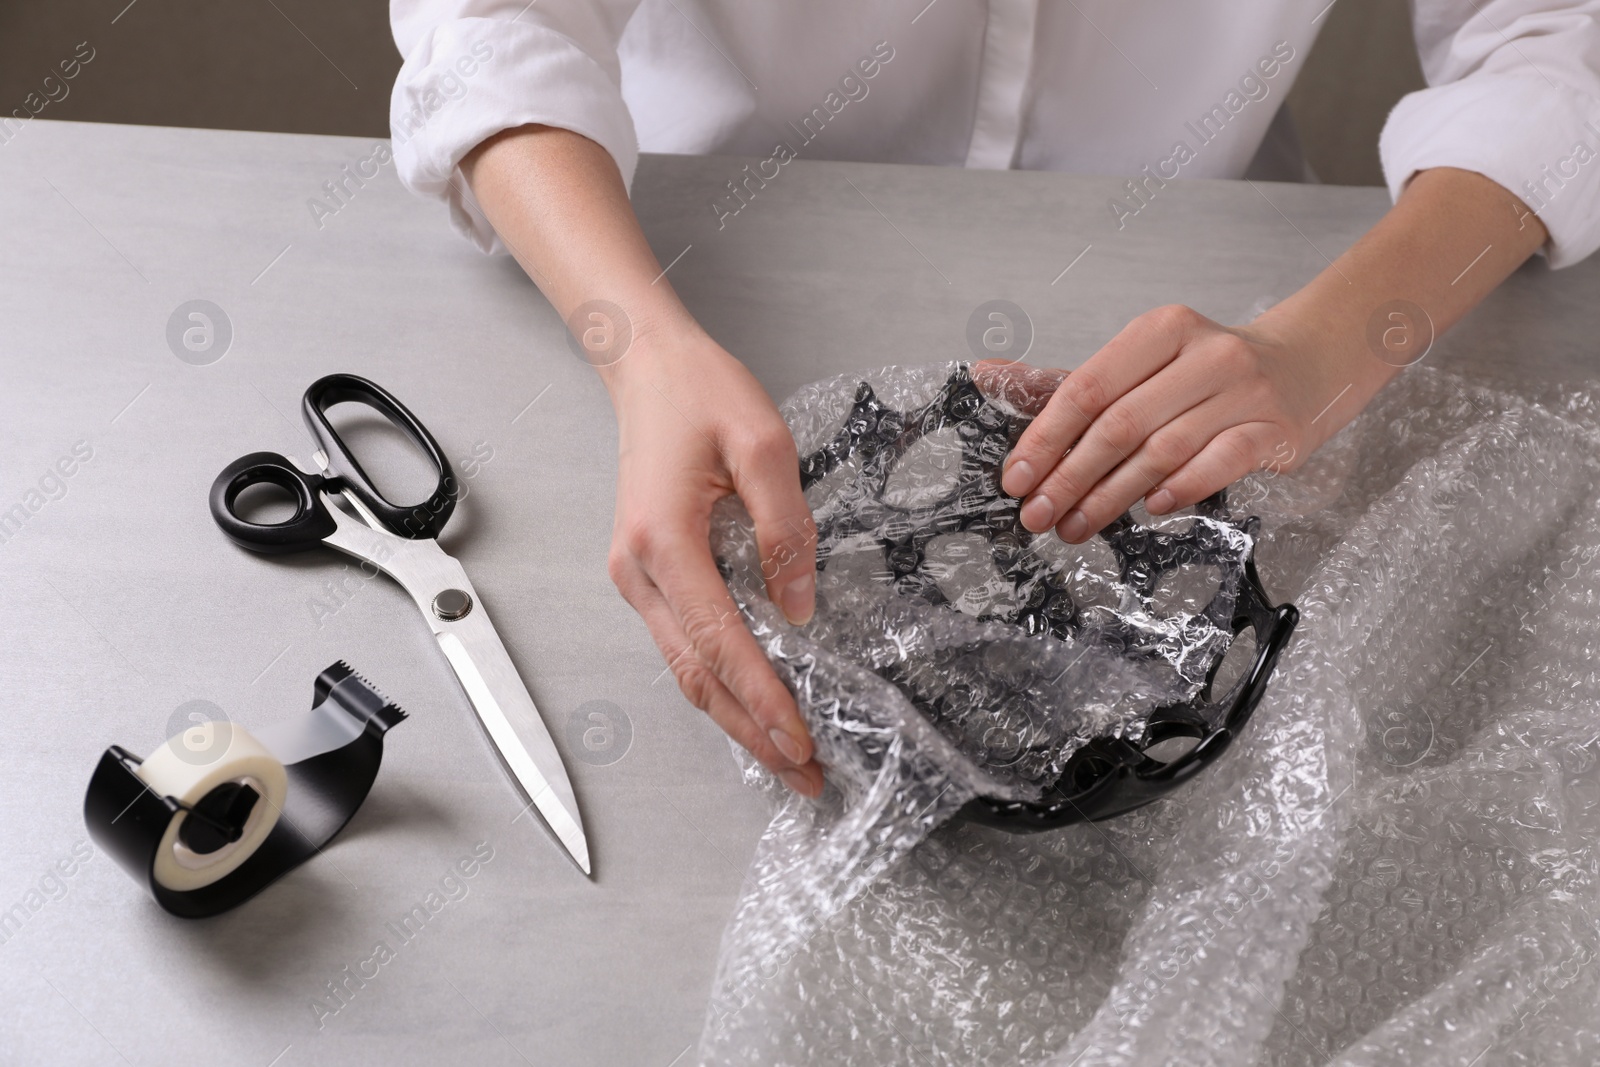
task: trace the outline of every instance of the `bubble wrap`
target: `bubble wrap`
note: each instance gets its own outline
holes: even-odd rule
[[[745,760],[747,776],[776,806],[726,934],[698,1057],[710,1064],[1591,1064],[1600,1061],[1600,923],[1595,844],[1600,826],[1600,715],[1594,618],[1600,601],[1600,406],[1587,394],[1518,398],[1417,366],[1295,474],[1252,476],[1232,489],[1231,512],[1263,517],[1256,561],[1273,599],[1298,603],[1303,621],[1249,727],[1217,764],[1165,800],[1109,821],[1021,837],[950,819],[973,792],[1028,791],[1048,767],[1016,768],[971,729],[918,707],[884,667],[918,662],[969,669],[986,644],[1068,661],[1058,705],[1021,699],[1022,725],[1066,749],[1094,731],[1133,728],[1145,708],[1191,685],[1170,655],[1165,674],[1082,636],[1026,635],[980,594],[927,605],[863,568],[828,565],[820,576],[817,620],[791,629],[762,598],[746,519],[730,506],[715,527],[731,591],[806,715],[831,782],[821,803],[787,795]],[[858,376],[804,389],[784,407],[803,455],[827,443],[849,412]],[[950,366],[869,377],[903,411],[931,398]],[[848,637],[869,619],[923,637],[908,647]],[[1055,572],[1106,575],[1091,560]],[[819,541],[827,542],[828,514],[818,507]]]

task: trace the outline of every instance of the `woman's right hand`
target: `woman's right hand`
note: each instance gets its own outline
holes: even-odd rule
[[[810,797],[822,792],[823,772],[795,703],[751,635],[714,562],[709,545],[711,509],[719,499],[737,493],[753,517],[768,594],[792,623],[801,624],[812,616],[815,590],[815,526],[800,487],[796,448],[789,429],[764,390],[744,366],[697,328],[665,341],[654,335],[635,337],[628,352],[604,373],[619,424],[619,472],[609,572],[618,589],[644,620],[685,696],[794,791]]]
[[[609,307],[622,315],[627,339],[616,354],[598,347],[588,353],[610,392],[619,423],[620,463],[610,574],[624,596],[643,618],[687,697],[791,788],[810,797],[822,792],[822,772],[797,707],[748,630],[712,558],[709,543],[711,509],[719,499],[737,493],[754,519],[769,594],[792,622],[804,622],[812,615],[815,585],[815,527],[801,491],[795,446],[786,424],[753,376],[704,332],[683,305],[637,224],[620,172],[609,154],[590,139],[563,129],[531,125],[497,133],[467,155],[461,166],[482,212],[587,350],[595,338],[587,331],[593,307]],[[607,347],[618,336],[602,329]]]

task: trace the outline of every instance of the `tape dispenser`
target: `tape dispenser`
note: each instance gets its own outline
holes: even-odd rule
[[[170,913],[189,919],[217,915],[247,900],[318,852],[343,828],[368,795],[381,763],[384,734],[407,716],[342,660],[318,674],[310,713],[250,732],[230,720],[206,722],[184,730],[144,760],[113,744],[104,753],[86,791],[84,815],[90,837],[136,880],[146,885],[158,903]]]

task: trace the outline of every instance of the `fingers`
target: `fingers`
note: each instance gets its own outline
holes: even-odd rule
[[[1065,453],[1113,403],[1172,361],[1189,338],[1207,320],[1184,307],[1166,307],[1145,314],[1134,320],[1081,367],[1070,373],[1051,397],[1042,414],[1027,428],[1008,459],[1001,485],[1008,494],[1020,498],[1032,494]],[[1024,517],[1024,525],[1036,531],[1048,528],[1060,515],[1059,510],[1052,519],[1034,527]],[[1035,508],[1034,516],[1042,516],[1042,509]]]
[[[613,580],[644,621],[686,698],[703,711],[725,732],[793,790],[806,796],[819,796],[823,786],[823,770],[812,758],[797,763],[780,750],[770,732],[758,723],[693,648],[666,599],[644,572],[628,563],[613,565]]]
[[[1007,360],[985,360],[973,365],[972,372],[974,383],[986,396],[1003,401],[1024,414],[1036,417],[1044,410],[1050,398],[1067,376],[1067,372],[1059,369],[1038,367]]]
[[[1070,511],[1058,519],[1056,531],[1063,540],[1080,544],[1122,514],[1138,500],[1151,494],[1162,481],[1202,451],[1219,432],[1237,423],[1227,401],[1215,396],[1155,428],[1127,459],[1094,482],[1092,487]],[[1160,502],[1146,501],[1151,514],[1174,510],[1176,506],[1160,507]]]
[[[802,625],[812,618],[815,602],[816,572],[815,560],[816,526],[800,486],[798,461],[794,440],[782,422],[762,431],[753,444],[743,450],[744,462],[731,466],[736,490],[752,516],[757,537],[761,573],[770,599],[777,605],[791,624]]]
[[[636,554],[646,575],[658,587],[695,654],[766,733],[772,742],[794,766],[802,766],[812,759],[812,745],[792,696],[777,677],[743,620],[716,567],[704,535],[668,530],[641,546]]]
[[[1022,507],[1019,516],[1025,528],[1038,532],[1056,525],[1064,540],[1080,541],[1112,519],[1203,447],[1209,437],[1229,423],[1220,402],[1207,405],[1222,385],[1201,361],[1177,361],[1167,366],[1106,409],[1048,475]],[[1093,495],[1096,510],[1106,506],[1107,489],[1110,497],[1124,497],[1124,504],[1099,523],[1087,503]],[[1185,420],[1191,411],[1199,417]]]
[[[1257,469],[1269,469],[1276,463],[1292,463],[1292,453],[1277,427],[1269,423],[1256,422],[1231,427],[1218,434],[1195,456],[1163,481],[1149,497],[1147,503],[1152,513],[1173,511],[1200,501]]]

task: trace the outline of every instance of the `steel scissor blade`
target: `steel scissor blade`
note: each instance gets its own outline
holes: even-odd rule
[[[372,563],[399,581],[423,613],[483,725],[517,783],[585,874],[591,873],[590,858],[573,788],[555,743],[462,567],[432,539],[405,539],[351,517],[332,507],[337,529],[324,543]],[[460,619],[441,619],[432,608],[435,596],[446,590],[459,590],[471,598],[471,609]],[[365,519],[371,515],[354,500]]]
[[[572,787],[556,746],[488,618],[476,607],[473,613],[435,634],[481,721],[506,764],[528,798],[586,875],[591,872],[590,857]]]

